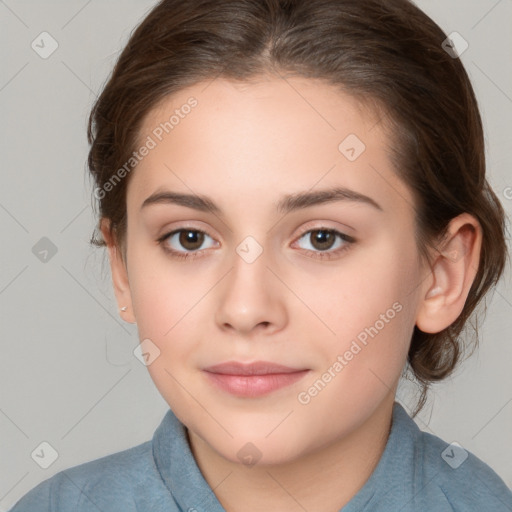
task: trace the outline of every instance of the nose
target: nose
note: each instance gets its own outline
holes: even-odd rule
[[[245,260],[236,253],[233,259],[233,267],[224,279],[215,298],[217,305],[215,316],[216,322],[220,329],[224,331],[232,331],[238,335],[269,334],[283,329],[287,321],[287,313],[285,303],[285,295],[286,289],[282,283],[275,275],[275,270],[270,270],[265,251],[255,261],[249,262]]]

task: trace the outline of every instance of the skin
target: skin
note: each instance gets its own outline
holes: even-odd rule
[[[130,178],[127,194],[126,252],[121,251],[108,231],[108,219],[103,220],[102,231],[108,246],[115,292],[124,320],[137,323],[140,340],[150,338],[161,354],[147,367],[156,387],[188,430],[190,446],[202,473],[227,511],[336,511],[346,504],[366,482],[380,459],[388,437],[395,394],[415,325],[426,332],[438,332],[452,323],[461,312],[477,269],[482,239],[478,221],[466,213],[451,221],[446,247],[459,249],[459,257],[449,259],[433,247],[431,267],[420,260],[414,238],[414,202],[411,192],[395,175],[388,153],[388,140],[377,117],[331,86],[311,79],[264,76],[242,84],[222,79],[196,84],[171,96],[143,119],[141,142],[193,95],[199,103],[138,165]],[[258,398],[238,398],[213,386],[201,369],[228,360],[248,362],[265,360],[310,371],[292,385]],[[371,197],[383,211],[364,203],[345,200],[316,205],[285,214],[276,212],[276,204],[283,195],[342,186]],[[306,405],[298,400],[299,393],[306,391],[350,348],[352,341],[398,302],[402,308]],[[197,258],[173,259],[156,239],[180,227],[207,232]],[[169,203],[140,207],[148,195],[164,190],[209,196],[223,211],[222,215]],[[367,149],[352,163],[337,148],[350,133],[365,143]],[[309,230],[334,229],[355,239],[351,245],[339,237],[323,251]],[[250,235],[264,251],[250,264],[235,250]],[[261,457],[253,467],[243,464],[237,454],[248,442],[257,447]],[[182,252],[195,252],[175,236],[166,240],[167,247]],[[331,259],[314,257],[330,251]]]

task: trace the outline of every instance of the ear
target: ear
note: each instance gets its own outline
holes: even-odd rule
[[[100,224],[100,228],[104,239],[107,245],[114,290],[121,317],[126,321],[130,323],[136,323],[133,308],[127,270],[120,248],[115,238],[110,232],[110,220],[103,218]],[[120,309],[126,307],[125,312]]]
[[[447,233],[442,243],[435,251],[436,255],[426,279],[423,281],[416,319],[416,326],[422,331],[428,333],[438,333],[456,321],[463,309],[473,282],[478,270],[482,240],[482,229],[477,219],[468,213],[464,213],[450,221]]]

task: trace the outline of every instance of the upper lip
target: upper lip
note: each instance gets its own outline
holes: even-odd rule
[[[220,374],[231,375],[259,375],[276,374],[293,373],[307,370],[304,368],[294,368],[265,361],[259,361],[251,363],[243,363],[234,361],[230,361],[204,368],[204,371]]]

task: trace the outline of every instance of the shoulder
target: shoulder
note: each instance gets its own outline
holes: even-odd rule
[[[391,432],[383,456],[372,477],[367,492],[362,492],[355,504],[359,506],[350,510],[401,510],[405,512],[431,511],[442,512],[472,512],[477,511],[512,512],[512,493],[503,481],[490,467],[477,457],[456,443],[449,443],[436,436],[421,430],[402,405],[395,401]]]
[[[420,430],[416,440],[417,448],[414,453],[418,458],[417,462],[421,467],[422,483],[425,487],[426,495],[431,493],[443,496],[455,512],[463,512],[477,510],[492,510],[496,512],[512,512],[512,492],[498,475],[483,461],[456,443],[448,443],[436,436]]]
[[[50,478],[40,483],[18,501],[11,512],[52,511],[66,512],[77,511],[101,510],[115,503],[115,510],[122,510],[127,512],[137,510],[135,497],[144,495],[143,489],[151,488],[151,480],[160,482],[152,454],[152,442],[148,441],[134,447],[81,464],[59,472]]]

